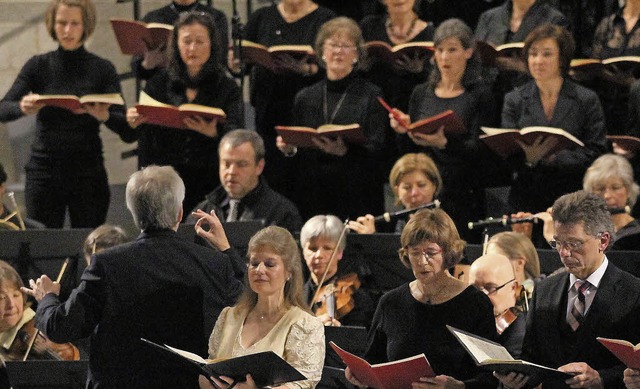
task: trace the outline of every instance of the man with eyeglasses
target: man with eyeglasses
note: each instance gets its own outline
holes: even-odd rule
[[[522,352],[522,343],[525,331],[526,317],[523,311],[516,306],[517,297],[520,293],[520,285],[516,280],[512,264],[508,257],[500,254],[486,254],[476,259],[471,265],[469,271],[469,284],[473,285],[486,294],[493,304],[499,343],[503,345],[514,358],[519,358]]]
[[[549,277],[539,282],[531,300],[523,346],[522,359],[561,370],[573,374],[572,378],[562,381],[543,382],[543,388],[623,388],[623,364],[597,341],[597,337],[624,339],[635,344],[640,342],[640,280],[618,268],[608,261],[604,252],[612,241],[613,226],[605,201],[593,194],[581,191],[562,196],[552,205],[555,233],[551,246],[557,249],[566,272]],[[495,374],[507,388],[531,387],[527,377],[513,372],[507,375]]]

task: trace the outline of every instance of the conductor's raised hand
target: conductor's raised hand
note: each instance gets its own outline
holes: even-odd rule
[[[20,104],[20,108],[24,115],[30,115],[35,114],[45,105],[42,103],[37,103],[36,100],[41,96],[37,94],[27,94],[21,99]]]
[[[425,134],[417,132],[409,132],[408,135],[413,141],[416,145],[427,147],[433,147],[439,149],[444,149],[448,141],[444,133],[444,126],[441,126],[437,131],[431,134]]]
[[[43,275],[35,281],[32,279],[29,280],[29,284],[30,288],[21,287],[21,291],[35,298],[38,302],[42,300],[47,293],[53,293],[58,296],[60,292],[60,287],[59,283],[52,281],[47,275]]]
[[[215,211],[211,211],[211,213],[207,213],[199,209],[192,213],[192,215],[198,218],[198,219],[195,225],[195,231],[198,236],[204,239],[215,248],[221,251],[225,251],[231,247],[227,238],[225,232],[219,219],[215,213]]]
[[[215,138],[218,136],[217,125],[218,121],[219,120],[215,119],[208,121],[199,116],[192,116],[184,118],[184,123],[188,129],[195,131],[204,135],[210,138]]]

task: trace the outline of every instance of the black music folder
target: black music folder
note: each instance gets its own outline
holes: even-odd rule
[[[217,361],[207,361],[195,354],[165,345],[160,345],[141,337],[142,342],[152,350],[156,350],[157,355],[161,357],[181,365],[194,373],[208,377],[228,376],[236,382],[244,381],[247,374],[251,374],[257,387],[274,386],[293,381],[306,380],[305,376],[272,351],[263,352]]]

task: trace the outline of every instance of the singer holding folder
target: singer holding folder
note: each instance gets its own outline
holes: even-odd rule
[[[359,217],[354,221],[349,221],[349,228],[355,232],[362,234],[369,234],[377,232],[390,232],[401,233],[410,213],[404,212],[409,210],[432,204],[442,189],[442,179],[434,161],[424,153],[408,153],[396,161],[389,175],[389,184],[395,194],[395,203],[402,206],[402,210],[386,213],[378,217],[369,214]]]
[[[415,213],[402,231],[399,255],[401,262],[413,271],[416,279],[385,294],[379,301],[369,333],[368,347],[364,357],[371,364],[393,361],[424,353],[437,377],[422,377],[419,382],[413,384],[414,389],[432,388],[436,387],[478,389],[496,387],[497,383],[488,371],[481,370],[451,333],[447,330],[446,326],[463,326],[465,330],[494,341],[497,335],[492,303],[484,293],[452,276],[448,270],[462,259],[465,242],[461,239],[451,218],[442,209],[425,209]],[[344,375],[355,385],[361,384],[348,368]]]
[[[434,35],[435,61],[436,65],[432,71],[428,82],[416,86],[412,93],[409,104],[408,115],[397,110],[393,112],[401,115],[399,121],[390,114],[391,125],[398,134],[399,153],[416,152],[426,152],[434,159],[442,176],[444,185],[442,195],[446,200],[443,207],[451,216],[464,239],[480,242],[480,234],[465,228],[467,221],[480,219],[484,213],[484,191],[482,190],[483,178],[488,175],[481,169],[487,166],[487,154],[479,139],[480,126],[498,120],[489,86],[481,77],[479,64],[473,59],[475,43],[471,29],[459,19],[449,19],[441,24],[436,30]],[[432,134],[409,133],[406,124],[439,114],[447,110],[453,110],[462,121],[467,131],[463,134],[447,134],[444,126]]]
[[[209,341],[209,358],[213,359],[235,357],[265,351],[273,351],[304,375],[308,380],[285,384],[277,388],[314,388],[320,380],[325,356],[324,327],[321,321],[308,311],[306,302],[302,299],[302,287],[303,279],[301,261],[298,247],[292,235],[285,229],[274,225],[261,230],[252,237],[248,246],[249,261],[245,288],[236,305],[224,309],[217,320]],[[230,377],[210,377],[218,387],[252,389],[257,387],[251,377],[247,375],[246,382],[235,383]],[[197,225],[205,222],[211,225],[216,222],[211,215],[199,211],[196,216],[201,218]],[[214,387],[205,377],[200,377],[200,387],[204,389]]]

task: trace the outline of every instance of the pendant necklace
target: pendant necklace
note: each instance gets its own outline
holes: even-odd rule
[[[328,112],[327,83],[326,81],[324,85],[323,106],[323,111],[325,122],[325,124],[333,124],[333,120],[334,120],[342,105],[346,97],[348,91],[351,85],[347,86],[345,90],[342,94],[330,116],[329,116]]]

